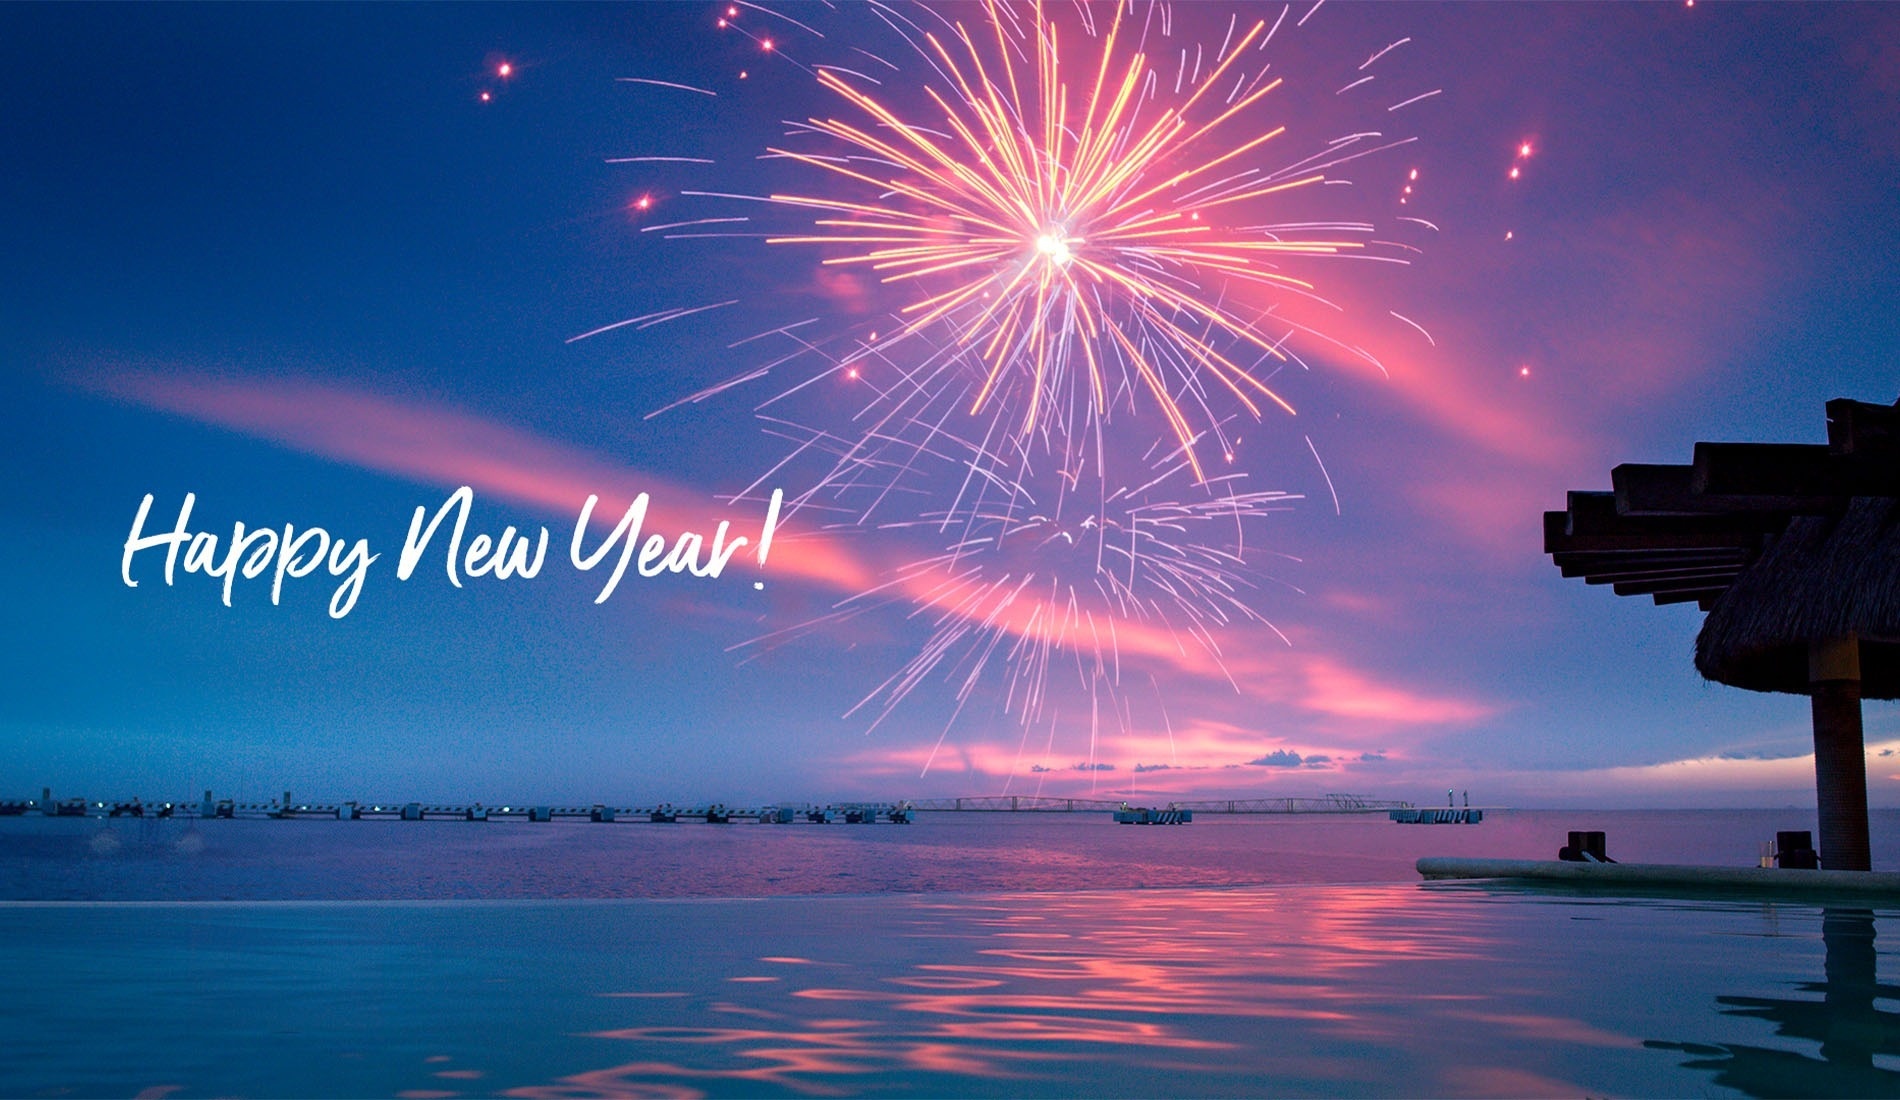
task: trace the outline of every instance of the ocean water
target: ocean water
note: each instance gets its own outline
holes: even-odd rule
[[[925,815],[915,826],[0,820],[0,1068],[0,1096],[927,1096],[1900,1095],[1900,910],[1750,900],[1623,898],[1473,884],[1419,883],[1410,862],[1424,853],[1548,857],[1572,827],[1605,829],[1613,857],[1749,865],[1776,828],[1812,828],[1811,813],[1500,813],[1478,826],[1399,826],[1374,818],[1199,818],[1190,827],[1119,827],[1095,815]],[[1900,814],[1876,812],[1875,866],[1895,870]]]

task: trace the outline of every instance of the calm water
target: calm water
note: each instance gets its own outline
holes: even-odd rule
[[[925,814],[916,825],[809,825],[387,821],[0,818],[0,900],[209,900],[710,897],[1111,889],[1311,883],[1417,882],[1413,864],[1422,854],[1552,859],[1571,829],[1604,829],[1610,855],[1623,861],[1756,865],[1760,843],[1780,829],[1815,829],[1812,811],[1494,812],[1479,826],[1399,826],[1380,816],[1201,816],[1185,828],[1118,826],[1097,814]],[[1873,858],[1875,869],[1900,870],[1900,809],[1873,815]]]
[[[1813,823],[1799,813],[1508,813],[1477,827],[1395,826],[1381,820],[1200,820],[1184,828],[1117,827],[1097,817],[928,816],[913,827],[0,820],[0,896],[18,900],[0,905],[0,1090],[6,1096],[453,1096],[1900,1095],[1900,985],[1894,984],[1900,911],[1741,901],[1614,899],[1417,880],[1410,863],[1420,853],[1547,857],[1570,828],[1605,828],[1612,856],[1752,865],[1760,838]],[[1875,819],[1876,866],[1894,868],[1900,814]]]

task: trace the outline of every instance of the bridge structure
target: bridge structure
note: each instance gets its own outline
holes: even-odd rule
[[[1329,794],[1320,796],[1237,799],[1189,799],[1168,801],[1162,808],[1205,814],[1374,814],[1415,808],[1411,802],[1373,799],[1349,794]],[[1002,795],[908,800],[918,812],[1114,812],[1130,808],[1130,800],[1020,795]]]

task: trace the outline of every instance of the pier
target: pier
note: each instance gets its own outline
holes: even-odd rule
[[[513,819],[541,823],[560,821],[673,824],[681,822],[790,824],[794,823],[909,824],[915,820],[915,807],[910,801],[783,804],[745,806],[722,803],[576,804],[504,804],[391,801],[295,802],[289,790],[279,800],[251,801],[215,798],[209,789],[196,801],[54,799],[47,788],[37,800],[0,800],[0,817],[30,815],[51,817],[224,819],[453,821],[482,822]]]
[[[1177,800],[1152,808],[1203,814],[1369,814],[1415,810],[1412,802],[1372,799],[1343,794],[1330,794],[1316,797],[1299,797],[1236,799]],[[911,800],[915,810],[929,812],[1074,812],[1115,813],[1131,809],[1127,800],[1005,795]]]
[[[54,799],[49,788],[36,800],[0,800],[0,816],[103,817],[218,819],[458,821],[471,822],[505,821],[675,824],[680,822],[790,824],[910,824],[918,813],[1098,813],[1132,823],[1188,823],[1194,815],[1390,814],[1393,820],[1451,820],[1442,815],[1460,813],[1459,820],[1478,821],[1481,811],[1418,810],[1412,803],[1339,794],[1309,797],[1183,800],[1138,807],[1124,800],[1017,795],[820,803],[729,804],[721,802],[612,804],[604,803],[512,803],[393,801],[296,802],[289,790],[273,801],[249,801],[216,797],[207,789],[199,799],[174,801]]]

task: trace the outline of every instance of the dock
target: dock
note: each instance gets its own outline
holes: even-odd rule
[[[1462,808],[1394,809],[1389,812],[1390,820],[1396,823],[1409,824],[1477,824],[1482,821],[1484,812],[1481,808]]]

